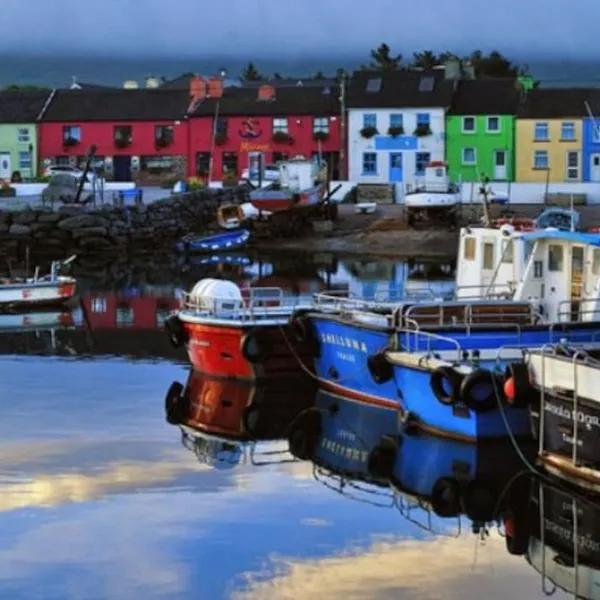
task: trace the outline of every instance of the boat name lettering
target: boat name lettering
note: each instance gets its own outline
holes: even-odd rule
[[[351,338],[334,334],[330,334],[321,334],[321,341],[326,344],[335,345],[367,353],[368,351],[367,347],[365,343]]]
[[[572,543],[575,541],[574,536],[574,531],[571,529],[560,525],[545,517],[545,529],[550,533],[552,533],[559,537]],[[600,551],[600,543],[592,538],[589,534],[585,535],[577,535],[577,547],[582,549],[591,550],[596,553]]]
[[[339,429],[336,433],[338,437],[352,441],[356,440],[356,434],[351,431],[349,431],[345,429]]]
[[[556,405],[546,401],[544,406],[544,410],[552,414],[566,419],[573,420],[573,411],[559,405]],[[576,416],[576,421],[585,424],[587,428],[596,427],[600,427],[600,417],[586,414],[578,409]]]
[[[562,433],[562,440],[566,443],[573,445],[575,440],[573,439],[575,438],[565,433]],[[578,438],[577,443],[578,448],[583,446],[583,444],[582,440]]]
[[[362,450],[340,443],[328,438],[323,437],[321,443],[322,448],[334,454],[347,459],[364,463],[366,463],[368,458],[368,454],[366,450]]]

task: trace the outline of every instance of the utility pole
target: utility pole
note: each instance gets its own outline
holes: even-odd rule
[[[348,171],[346,163],[346,75],[343,71],[340,78],[340,97],[339,95],[340,104],[340,176],[342,180],[348,179]]]

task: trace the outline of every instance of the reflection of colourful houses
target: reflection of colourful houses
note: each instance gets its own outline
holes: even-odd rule
[[[582,152],[583,148],[582,129],[583,119],[587,117],[587,103],[590,97],[590,89],[549,89],[539,88],[531,91],[519,108],[516,123],[516,179],[520,182],[582,182]]]
[[[584,182],[600,182],[600,92],[597,90],[590,93],[588,104],[591,113],[583,121],[583,131],[582,136],[583,140],[582,149],[582,178]]]
[[[518,107],[525,90],[517,80],[513,79],[460,80],[446,122],[446,159],[449,165],[449,175],[453,181],[475,182],[486,176],[495,181],[514,181],[515,163],[515,120]]]
[[[392,183],[397,185],[397,193],[415,185],[424,174],[424,170],[428,162],[445,159],[445,112],[450,107],[455,84],[453,80],[445,79],[443,71],[435,71],[431,73],[405,72],[357,71],[350,79],[347,96],[348,118],[348,136],[349,180],[364,183]]]

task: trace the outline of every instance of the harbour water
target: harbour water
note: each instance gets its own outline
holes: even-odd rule
[[[281,599],[478,598],[544,598],[541,576],[525,555],[508,553],[505,524],[476,522],[464,515],[443,518],[435,515],[426,497],[418,502],[401,480],[396,487],[378,486],[317,468],[309,461],[293,460],[284,441],[257,441],[253,454],[246,445],[235,460],[222,460],[214,453],[197,453],[183,446],[181,429],[165,420],[163,398],[172,381],[185,382],[190,372],[184,356],[169,348],[160,325],[179,289],[208,274],[226,274],[239,282],[260,279],[263,285],[294,286],[299,292],[313,292],[329,283],[373,293],[391,284],[406,282],[407,265],[323,257],[316,264],[299,257],[276,261],[266,258],[241,266],[217,264],[189,268],[169,277],[176,285],[161,283],[160,268],[148,273],[134,271],[117,281],[101,276],[82,278],[83,302],[72,322],[53,328],[31,322],[0,331],[0,458],[0,598],[14,600],[95,599]],[[526,537],[539,538],[539,513],[530,500],[540,497],[539,485],[525,477],[513,511],[531,525]],[[434,473],[439,458],[424,444],[412,470],[415,484]],[[495,478],[484,460],[472,451],[456,460],[453,468],[475,466],[483,482]],[[551,531],[571,531],[559,512]],[[584,533],[593,542],[598,533],[592,524]],[[550,564],[557,555],[556,545],[546,553]],[[553,539],[568,547],[565,536],[556,535]],[[588,515],[599,515],[596,505],[586,509]],[[558,590],[554,598],[573,597]],[[570,503],[571,495],[554,502]]]

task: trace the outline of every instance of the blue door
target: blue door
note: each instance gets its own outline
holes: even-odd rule
[[[390,155],[389,182],[399,182],[403,181],[402,154],[401,152],[391,152]]]

